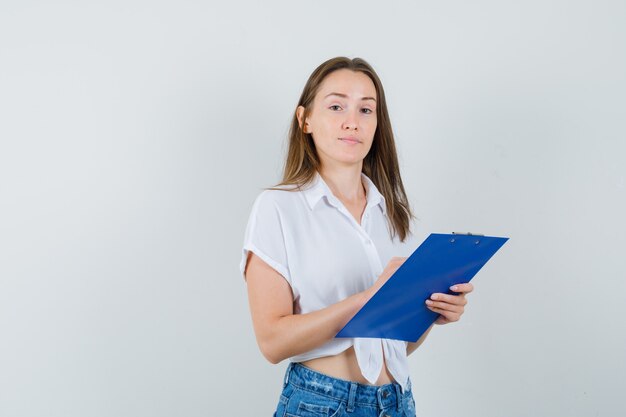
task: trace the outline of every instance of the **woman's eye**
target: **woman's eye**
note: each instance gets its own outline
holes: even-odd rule
[[[333,105],[329,107],[332,111],[334,108],[340,109],[340,106],[338,105]]]
[[[365,109],[361,109],[367,114],[368,114],[372,113],[372,110],[368,108],[363,108]]]

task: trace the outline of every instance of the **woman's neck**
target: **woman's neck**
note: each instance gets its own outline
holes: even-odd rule
[[[321,176],[335,196],[344,203],[355,204],[365,201],[366,197],[365,187],[362,181],[361,172],[361,166],[355,166],[353,167],[343,167],[340,169],[323,167],[320,171]]]

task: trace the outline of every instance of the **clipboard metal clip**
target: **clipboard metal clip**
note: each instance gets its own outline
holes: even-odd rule
[[[456,235],[465,236],[469,236],[482,237],[486,236],[484,234],[466,233],[452,232],[452,235],[458,236]],[[457,239],[454,238],[450,239],[450,243],[454,243],[456,240]],[[477,240],[474,242],[477,246],[480,242],[480,240]]]
[[[466,233],[452,232],[453,235],[460,235],[475,236],[479,236],[484,237],[485,235],[483,234],[469,233],[470,232]]]

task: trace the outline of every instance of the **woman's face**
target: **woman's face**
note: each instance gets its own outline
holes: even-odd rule
[[[361,164],[371,147],[377,124],[376,108],[377,102],[375,85],[365,73],[342,69],[329,74],[322,82],[312,104],[311,112],[307,118],[303,131],[312,135],[315,146],[323,166],[341,166]],[[298,120],[302,129],[304,107],[299,106],[297,110]]]

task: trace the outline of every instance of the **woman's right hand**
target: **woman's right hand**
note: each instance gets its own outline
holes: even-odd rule
[[[405,261],[406,261],[407,257],[392,257],[383,271],[376,281],[371,287],[366,290],[367,299],[369,300],[387,281]]]

